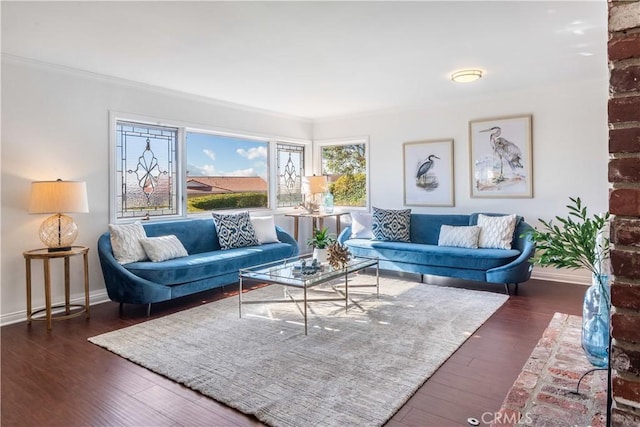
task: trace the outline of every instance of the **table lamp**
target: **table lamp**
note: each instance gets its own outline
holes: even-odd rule
[[[29,213],[33,214],[54,213],[46,219],[39,228],[39,237],[50,252],[70,250],[72,244],[76,239],[78,232],[77,224],[74,219],[63,213],[89,213],[86,186],[86,182],[64,181],[59,179],[55,181],[40,181],[32,182]]]
[[[318,212],[319,204],[316,200],[316,195],[325,192],[327,188],[327,176],[314,176],[306,176],[302,178],[301,192],[304,196],[304,201],[303,206],[309,213]]]

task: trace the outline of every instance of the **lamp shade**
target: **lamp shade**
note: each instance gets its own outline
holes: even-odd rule
[[[483,74],[482,70],[476,69],[466,69],[464,70],[460,70],[455,72],[451,74],[451,80],[455,82],[462,83],[467,83],[475,81],[481,78]]]
[[[317,176],[306,176],[302,178],[302,182],[301,191],[304,194],[313,194],[322,193],[326,191],[327,187],[327,180],[326,176]]]
[[[84,213],[89,212],[86,187],[86,182],[68,181],[56,180],[58,181],[37,181],[32,183],[31,188],[31,196],[29,208],[29,212],[34,214],[71,212]]]

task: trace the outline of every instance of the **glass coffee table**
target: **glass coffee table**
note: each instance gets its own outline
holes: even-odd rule
[[[308,268],[312,261],[312,255],[309,254],[239,270],[239,316],[242,317],[242,308],[243,304],[293,303],[297,304],[301,311],[304,318],[304,326],[305,336],[307,332],[307,307],[309,302],[338,301],[344,301],[346,312],[349,307],[349,289],[357,287],[376,287],[376,296],[379,297],[379,262],[377,258],[354,258],[349,260],[343,269],[335,269],[325,263],[314,274],[307,270],[304,274],[301,268],[303,259]],[[243,290],[244,282],[249,280],[257,282],[284,286],[284,299],[254,300],[243,299]],[[314,287],[337,279],[344,279],[344,284],[331,286],[338,296],[325,298],[309,297],[309,290]],[[367,284],[349,285],[348,275],[371,267],[375,267],[376,284]],[[302,290],[302,298],[290,292],[288,288],[296,288]]]

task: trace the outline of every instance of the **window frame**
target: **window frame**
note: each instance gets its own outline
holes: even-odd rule
[[[318,175],[322,173],[322,148],[328,146],[344,145],[361,144],[365,144],[365,155],[366,165],[365,169],[366,181],[366,195],[365,206],[355,206],[335,205],[336,210],[341,211],[347,210],[364,211],[370,211],[371,204],[370,197],[371,192],[370,189],[371,184],[370,175],[370,151],[369,136],[357,136],[355,137],[350,137],[330,139],[314,140],[313,143],[313,164],[314,166],[313,173]]]
[[[143,221],[167,221],[210,216],[211,211],[194,213],[187,212],[187,185],[186,172],[187,168],[186,141],[187,132],[201,133],[266,142],[268,147],[267,166],[268,202],[267,208],[249,208],[250,212],[270,213],[275,214],[292,212],[295,207],[277,207],[277,143],[302,146],[304,150],[304,167],[306,172],[312,170],[313,146],[313,141],[309,139],[283,137],[256,132],[252,133],[199,125],[177,120],[161,119],[135,114],[109,111],[109,223],[127,223],[143,220],[141,217],[119,218],[116,208],[119,191],[117,187],[116,164],[120,160],[116,149],[117,145],[116,124],[121,121],[144,125],[169,127],[178,129],[176,148],[176,174],[178,182],[175,187],[178,214],[153,216]],[[224,210],[231,213],[238,210]]]

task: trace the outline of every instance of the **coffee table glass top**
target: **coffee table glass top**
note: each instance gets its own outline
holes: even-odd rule
[[[240,276],[244,279],[250,279],[290,286],[303,287],[309,287],[341,277],[347,274],[377,265],[378,260],[370,258],[353,258],[348,261],[344,268],[340,269],[334,269],[327,263],[323,263],[315,273],[311,274],[303,274],[301,267],[302,261],[304,260],[307,268],[312,264],[312,254],[306,254],[300,256],[259,265],[240,270]]]

